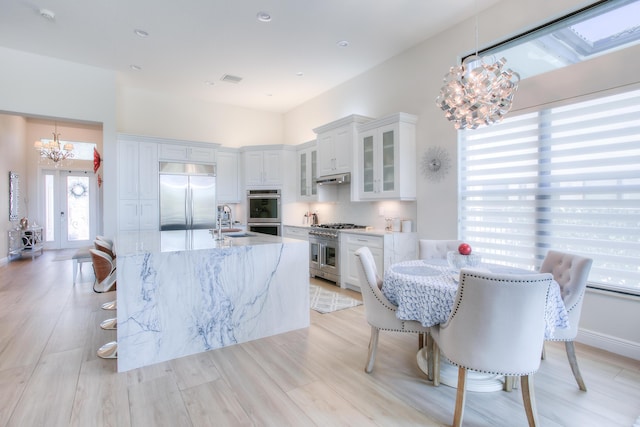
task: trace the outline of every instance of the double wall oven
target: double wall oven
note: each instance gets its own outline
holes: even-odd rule
[[[338,223],[336,224],[324,224],[312,226],[309,232],[310,262],[310,277],[320,277],[333,282],[340,287],[340,267],[339,230],[346,229],[361,229],[366,227],[353,224]]]
[[[247,230],[260,233],[275,235],[281,235],[281,195],[279,189],[265,190],[247,190]]]

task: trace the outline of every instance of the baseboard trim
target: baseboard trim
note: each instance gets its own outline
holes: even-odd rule
[[[580,329],[575,341],[581,343],[594,347],[637,360],[640,360],[640,343],[630,341],[592,331]]]

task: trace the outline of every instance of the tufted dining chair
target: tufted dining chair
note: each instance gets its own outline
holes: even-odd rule
[[[116,273],[114,260],[105,252],[93,248],[89,250],[92,260],[97,284],[101,290],[96,290],[96,284],[94,284],[94,291],[99,293],[112,291],[116,289]]]
[[[549,250],[546,255],[540,268],[540,273],[551,273],[560,287],[562,298],[568,314],[569,327],[564,329],[556,329],[550,341],[564,341],[567,355],[572,371],[580,390],[586,391],[586,387],[579,369],[575,352],[574,340],[577,335],[580,318],[588,277],[592,264],[592,259],[577,255],[553,250]]]
[[[434,375],[439,380],[439,351],[458,368],[458,384],[453,426],[461,426],[465,402],[467,369],[504,376],[521,376],[522,395],[529,426],[537,426],[533,381],[533,375],[539,368],[545,330],[545,308],[547,295],[553,278],[551,274],[499,274],[462,269],[453,309],[446,323],[431,328],[431,334],[434,345]]]
[[[433,240],[419,239],[419,259],[427,260],[430,259],[447,259],[447,252],[452,251],[457,251],[459,245],[463,242],[458,240]]]
[[[368,350],[368,355],[367,362],[365,366],[365,372],[371,373],[373,369],[380,330],[399,332],[405,332],[423,334],[428,334],[430,328],[422,326],[418,321],[405,321],[401,320],[396,317],[397,306],[389,301],[381,291],[382,281],[378,276],[374,258],[368,247],[361,247],[354,253],[359,260],[358,267],[362,294],[366,318],[371,327],[371,333]]]

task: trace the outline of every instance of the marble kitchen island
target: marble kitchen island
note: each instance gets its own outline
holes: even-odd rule
[[[116,238],[117,272],[117,314],[118,372],[124,371],[201,352],[269,336],[309,326],[309,289],[308,242],[254,233],[250,233],[245,237],[228,237],[223,241],[216,241],[207,229],[190,231],[137,232],[120,235]]]

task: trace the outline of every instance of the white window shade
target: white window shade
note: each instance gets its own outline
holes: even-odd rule
[[[499,124],[460,133],[460,237],[471,244],[485,261],[527,268],[538,268],[547,251],[553,249],[586,255],[594,259],[589,281],[591,285],[640,295],[640,90],[630,92],[556,107],[548,106],[536,112],[511,116]]]

